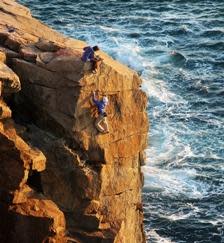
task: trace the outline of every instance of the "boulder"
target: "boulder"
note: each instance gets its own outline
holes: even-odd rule
[[[36,43],[35,44],[36,47],[42,51],[49,52],[55,52],[62,48],[62,46],[52,41],[47,40],[40,38],[38,42]]]

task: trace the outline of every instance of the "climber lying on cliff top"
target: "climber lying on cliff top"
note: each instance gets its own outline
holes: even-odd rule
[[[108,98],[105,96],[100,100],[97,99],[96,96],[95,92],[93,92],[93,98],[92,96],[93,103],[97,106],[98,112],[98,116],[95,122],[96,129],[100,132],[103,133],[109,133],[109,130],[107,120],[107,112],[106,114],[105,109],[108,104]]]
[[[83,48],[84,52],[81,58],[82,61],[85,62],[90,61],[92,65],[92,72],[95,73],[96,73],[99,67],[100,63],[102,60],[99,56],[95,56],[95,52],[100,50],[98,46],[94,46],[92,47],[88,46]]]

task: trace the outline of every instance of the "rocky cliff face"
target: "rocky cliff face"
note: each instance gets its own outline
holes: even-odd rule
[[[139,88],[141,81],[135,72],[113,60],[101,51],[100,56],[104,59],[97,74],[92,74],[88,65],[83,65],[80,58],[85,43],[65,37],[32,18],[29,10],[12,0],[1,0],[0,5],[0,218],[0,242],[38,243],[43,242],[111,242],[134,243],[145,242],[143,230],[143,219],[141,201],[141,192],[142,182],[141,165],[144,161],[143,151],[146,146],[148,124],[145,110],[147,99],[145,95]],[[108,116],[110,134],[99,134],[94,127],[95,111],[90,101],[92,90],[99,90],[101,95],[105,94],[109,97]]]

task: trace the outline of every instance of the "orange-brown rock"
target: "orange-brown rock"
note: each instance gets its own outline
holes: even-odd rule
[[[20,82],[18,76],[6,65],[2,62],[0,62],[0,76],[1,88],[1,92],[3,92],[3,94],[2,95],[10,93],[18,92],[19,91],[21,87],[20,86]]]
[[[99,51],[103,61],[97,74],[92,74],[88,63],[84,64],[81,60],[82,49],[86,44],[80,41],[71,39],[60,34],[39,22],[32,17],[28,9],[11,0],[2,0],[0,6],[0,144],[0,216],[6,220],[0,223],[0,242],[18,243],[43,242],[73,242],[86,243],[97,242],[138,243],[145,242],[141,201],[141,189],[143,181],[141,170],[141,166],[144,162],[144,150],[146,146],[148,127],[147,116],[145,110],[147,101],[147,97],[139,88],[141,81],[137,74],[125,66],[117,62],[104,53]],[[101,95],[106,94],[109,98],[108,115],[110,134],[99,134],[94,126],[94,108],[90,101],[93,90],[98,90]]]

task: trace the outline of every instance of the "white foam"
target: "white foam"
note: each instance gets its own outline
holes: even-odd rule
[[[145,184],[144,188],[150,191],[152,186],[153,192],[156,189],[161,192],[164,196],[174,197],[175,198],[178,196],[183,195],[189,198],[199,199],[207,194],[208,185],[204,184],[205,183],[195,181],[194,178],[199,174],[193,169],[171,169],[173,170],[165,169],[161,169],[156,167],[146,166],[143,169],[145,176]]]
[[[148,238],[150,243],[153,239],[153,242],[160,243],[172,243],[174,242],[169,239],[170,238],[161,237],[155,230],[151,230],[147,232],[146,231],[147,240]]]
[[[118,28],[114,28],[106,26],[100,26],[98,27],[106,32],[118,32],[121,30]]]
[[[145,59],[143,60],[143,64],[144,72],[142,73],[143,85],[142,83],[143,90],[147,93],[149,97],[153,97],[163,103],[177,103],[181,104],[182,103],[186,103],[186,102],[181,96],[177,95],[169,90],[169,88],[166,84],[166,81],[163,80],[158,78],[159,71],[156,67],[163,61],[168,58],[168,57],[164,55],[160,55],[160,56],[149,61],[149,59]]]
[[[183,194],[188,197],[193,198],[201,198],[202,196],[207,194],[208,188],[208,184],[196,181],[195,179],[198,175],[196,170],[188,167],[186,168],[183,167],[185,164],[188,158],[196,157],[189,144],[185,145],[176,134],[176,128],[167,127],[167,126],[161,127],[158,131],[154,128],[153,136],[151,138],[151,143],[154,145],[149,146],[146,152],[147,159],[146,164],[143,168],[145,175],[145,188],[149,190],[158,191],[162,191],[162,193],[175,197]]]
[[[144,58],[140,55],[141,49],[137,42],[134,42],[120,43],[118,39],[114,37],[113,39],[118,46],[116,48],[116,53],[115,57],[121,62],[136,70],[142,70],[143,68],[143,67],[142,63],[144,62]]]
[[[171,92],[170,92],[166,86],[164,81],[162,80],[156,79],[152,77],[150,77],[146,78],[148,79],[144,78],[143,86],[142,84],[143,89],[149,96],[157,98],[160,101],[164,103],[167,103],[174,102],[175,99],[176,101],[175,94]]]
[[[147,158],[147,164],[157,166],[167,161],[170,165],[170,166],[175,165],[181,165],[182,161],[188,157],[192,157],[194,153],[193,152],[189,144],[183,144],[178,135],[178,131],[175,126],[172,128],[171,124],[165,122],[166,118],[163,122],[164,125],[159,124],[157,128],[157,126],[152,130],[150,135],[149,146],[146,150]],[[181,129],[185,129],[184,127]]]
[[[172,221],[176,221],[185,219],[189,218],[193,215],[195,215],[200,212],[200,209],[199,208],[194,206],[191,204],[186,204],[184,208],[186,211],[186,209],[190,209],[191,210],[187,213],[183,212],[181,208],[179,211],[178,211],[169,215],[163,216],[164,217]]]
[[[135,15],[132,15],[128,16],[129,21],[130,20],[132,19],[136,20],[140,20],[140,19],[145,21],[145,20],[149,21],[153,19],[152,17],[148,16],[142,16]],[[120,16],[119,19],[123,19],[127,20],[127,16]],[[148,15],[148,9],[147,11],[141,10],[140,13],[141,11],[141,15],[144,13],[147,13]]]

